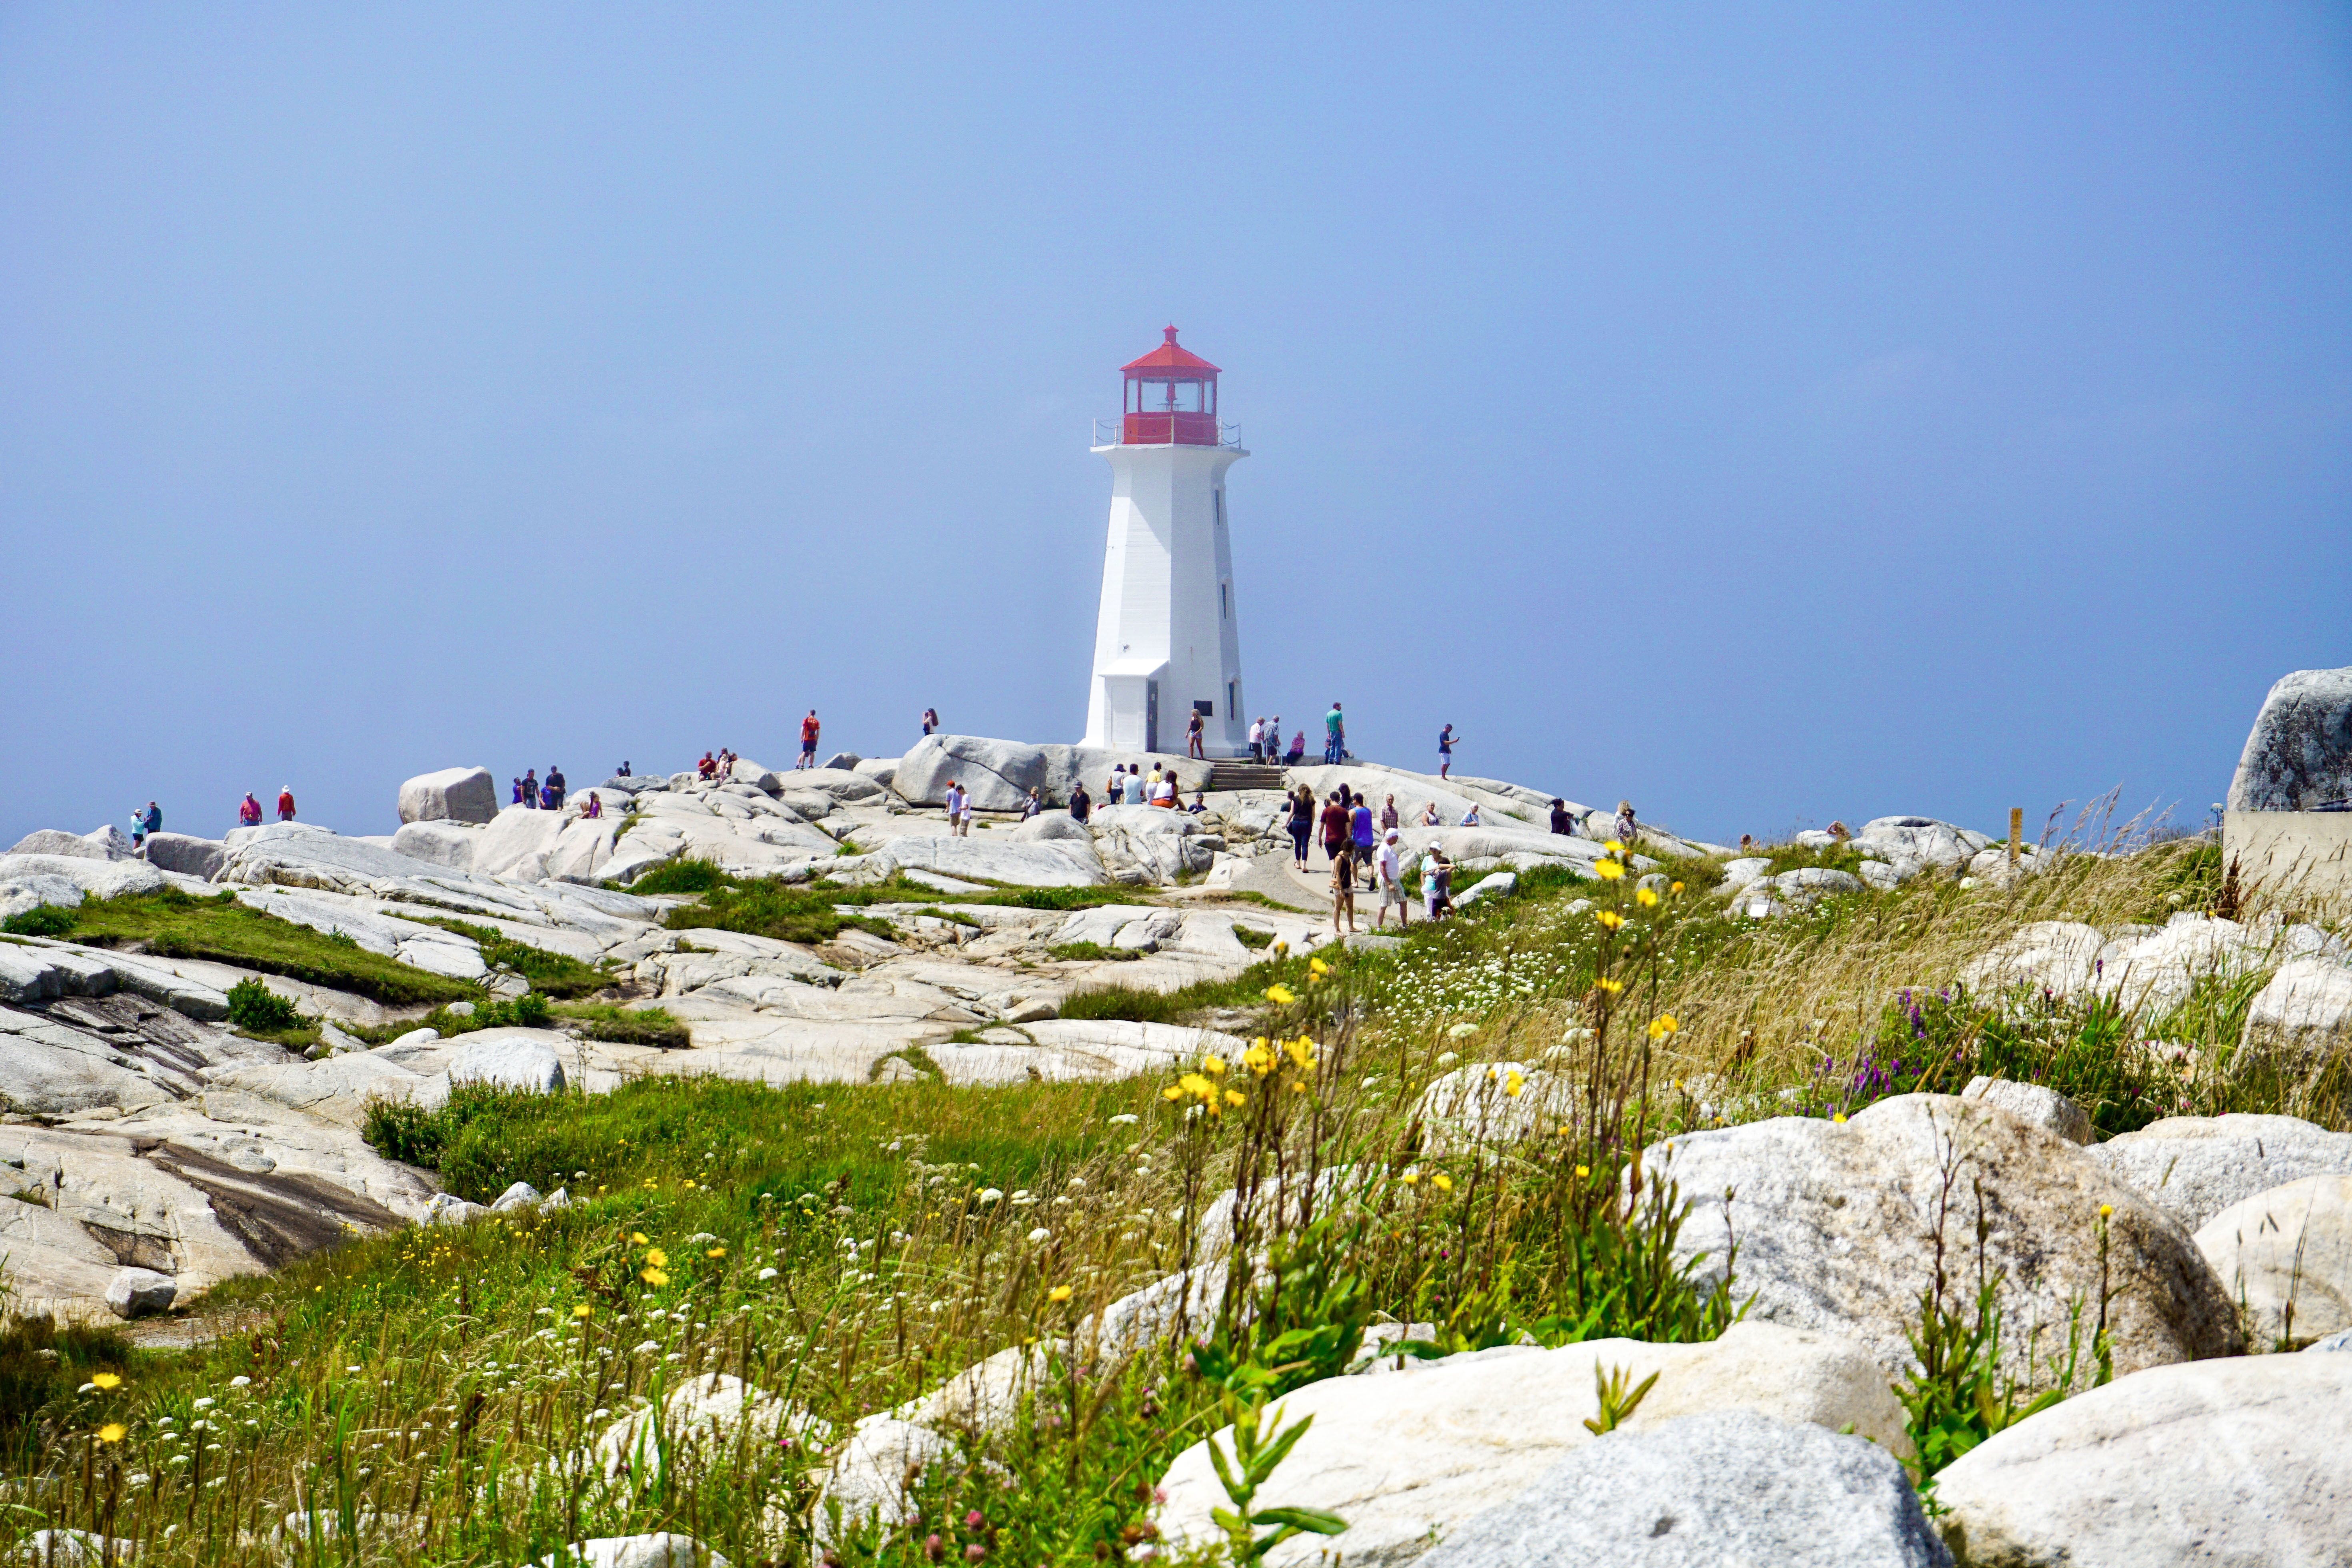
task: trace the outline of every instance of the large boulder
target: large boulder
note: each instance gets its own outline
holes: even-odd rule
[[[2194,1238],[2231,1297],[2244,1305],[2258,1340],[2291,1348],[2352,1327],[2352,1175],[2322,1175],[2305,1178],[2239,1202],[2210,1219]]]
[[[450,819],[430,819],[405,823],[392,837],[391,848],[397,853],[433,864],[461,871],[474,870],[475,853],[486,836],[485,828]]]
[[[1312,1563],[1326,1547],[1351,1563],[1394,1564],[1412,1562],[1439,1536],[1518,1496],[1564,1456],[1594,1441],[1584,1422],[1598,1415],[1596,1375],[1622,1371],[1633,1387],[1655,1372],[1659,1379],[1625,1425],[1628,1431],[1651,1431],[1681,1417],[1713,1411],[1746,1411],[1834,1430],[1848,1426],[1898,1458],[1912,1453],[1901,1410],[1876,1363],[1860,1347],[1834,1338],[1749,1321],[1705,1344],[1660,1344],[1611,1338],[1548,1350],[1513,1346],[1407,1366],[1403,1373],[1328,1379],[1295,1391],[1280,1402],[1286,1424],[1312,1416],[1314,1423],[1257,1499],[1258,1507],[1310,1507],[1337,1512],[1350,1527],[1339,1537],[1294,1539],[1265,1559],[1275,1565]],[[1178,1456],[1161,1484],[1167,1495],[1160,1526],[1180,1551],[1219,1538],[1210,1510],[1227,1506],[1203,1442]]]
[[[1949,1279],[1974,1280],[1979,1210],[1987,1226],[1982,1266],[2002,1275],[2000,1363],[2010,1376],[2036,1375],[2035,1336],[2043,1360],[2078,1300],[2096,1313],[2104,1292],[2117,1370],[2236,1352],[2242,1347],[2231,1301],[2181,1225],[2074,1143],[1978,1101],[1931,1094],[1882,1100],[1843,1124],[1814,1118],[1781,1118],[1674,1139],[1644,1155],[1650,1176],[1674,1181],[1693,1209],[1675,1239],[1678,1259],[1699,1262],[1700,1279],[1712,1285],[1737,1246],[1732,1290],[1754,1319],[1849,1336],[1869,1347],[1891,1374],[1905,1375],[1914,1363],[1906,1334],[1935,1274],[1939,1222]],[[2102,1205],[2111,1210],[2106,1247],[2099,1244]]]
[[[2248,1198],[2308,1176],[2352,1174],[2352,1133],[2332,1132],[2298,1118],[2267,1115],[2231,1115],[2220,1118],[2168,1118],[2093,1146],[2085,1152],[2193,1232],[2218,1214]]]
[[[2308,1074],[2352,1047],[2352,968],[2334,958],[2301,957],[2282,963],[2249,1005],[2241,1050],[2232,1070],[2261,1065],[2276,1067],[2296,1076]]]
[[[1108,880],[1090,846],[1061,841],[1018,843],[1008,835],[999,843],[992,835],[983,837],[910,837],[893,840],[870,859],[961,879],[1028,887],[1077,887],[1101,885]]]
[[[2185,911],[2173,916],[2165,927],[2150,934],[2117,939],[2100,951],[2095,989],[2153,1025],[2189,998],[2200,980],[2233,981],[2266,967],[2273,961],[2273,939],[2233,921]]]
[[[572,810],[545,811],[511,805],[501,810],[480,832],[475,845],[472,869],[485,875],[532,881],[545,876],[547,858],[576,815]]]
[[[211,880],[215,878],[225,861],[225,846],[220,840],[162,832],[149,835],[144,843],[145,859],[159,870]]]
[[[116,852],[112,839],[101,836],[110,831],[110,826],[89,836],[79,836],[63,830],[50,829],[37,830],[18,841],[8,852],[13,855],[40,855],[107,860],[128,858]],[[129,849],[126,838],[122,847]]]
[[[2078,1395],[1993,1436],[1939,1473],[1936,1492],[1947,1538],[1967,1563],[2032,1568],[2201,1568],[2222,1564],[2341,1564],[2352,1560],[2345,1527],[2352,1504],[2352,1356],[2269,1355],[2154,1367]]]
[[[448,1077],[451,1087],[474,1084],[528,1092],[551,1092],[562,1089],[568,1082],[557,1044],[569,1042],[556,1031],[514,1028],[485,1030],[464,1037],[449,1059]]]
[[[1685,1416],[1651,1431],[1617,1432],[1568,1454],[1517,1497],[1476,1516],[1417,1561],[1425,1568],[1590,1568],[1593,1565],[1770,1564],[1775,1568],[1949,1568],[1951,1555],[1927,1520],[1905,1469],[1889,1453],[1861,1438],[1744,1410]]]
[[[104,1299],[107,1307],[119,1318],[129,1319],[169,1311],[177,1295],[177,1281],[170,1275],[142,1268],[125,1267],[119,1269],[107,1288]]]
[[[402,824],[443,820],[487,824],[499,813],[499,793],[490,772],[479,766],[452,768],[413,777],[399,786],[398,809]]]
[[[163,873],[154,867],[138,860],[113,860],[103,858],[11,852],[0,858],[0,886],[17,881],[42,879],[62,879],[87,894],[101,899],[155,891],[165,885]]]
[[[2099,957],[2108,939],[2098,928],[2077,921],[2034,921],[2019,929],[1960,971],[1959,979],[1968,989],[1978,992],[1999,991],[2023,986],[2067,1000],[2088,992],[2096,979]]]
[[[1889,863],[1899,872],[1931,867],[1948,870],[1959,868],[1992,841],[1985,835],[1938,820],[1917,816],[1888,816],[1871,820],[1851,841],[1852,847],[1865,856]]]
[[[2067,1097],[2044,1086],[1978,1075],[1962,1090],[1962,1099],[1979,1100],[2079,1145],[2091,1143],[2094,1135],[2091,1119],[2084,1108]]]
[[[2285,676],[2272,687],[2251,731],[2228,794],[2227,805],[2231,811],[2306,811],[2324,804],[2352,798],[2352,668],[2295,671]]]

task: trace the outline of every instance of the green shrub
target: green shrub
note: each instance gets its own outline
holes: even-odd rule
[[[1256,951],[1268,947],[1276,940],[1273,933],[1237,925],[1234,929],[1234,937],[1246,948]]]
[[[530,982],[532,990],[558,999],[589,994],[611,985],[611,977],[602,970],[563,953],[550,951],[509,937],[493,927],[445,917],[402,916],[415,923],[436,926],[475,942],[486,964],[521,975]]]
[[[1108,947],[1091,942],[1078,942],[1052,946],[1047,950],[1050,957],[1063,961],[1132,961],[1143,957],[1141,950]]]
[[[249,977],[234,984],[226,994],[229,1024],[234,1027],[254,1033],[276,1033],[299,1028],[304,1021],[294,1003],[269,991],[260,980]]]
[[[664,1009],[630,1009],[607,1004],[574,1004],[564,1005],[559,1011],[561,1017],[577,1022],[585,1038],[627,1044],[647,1046],[666,1050],[688,1048],[691,1044],[689,1029]]]
[[[121,1374],[129,1369],[133,1355],[131,1345],[112,1327],[77,1323],[58,1324],[45,1314],[13,1320],[0,1329],[0,1460],[14,1475],[24,1476],[35,1467],[43,1444],[44,1411],[64,1406],[93,1373],[103,1371]]]
[[[671,860],[640,876],[626,890],[639,896],[701,894],[730,884],[734,880],[717,864],[707,859],[688,858]]]
[[[71,933],[77,924],[75,912],[69,909],[53,905],[42,905],[9,917],[0,924],[0,931],[9,934],[51,938],[62,938]]]

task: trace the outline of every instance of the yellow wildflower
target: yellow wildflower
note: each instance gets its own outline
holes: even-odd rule
[[[1244,1103],[1246,1097],[1239,1090],[1228,1089],[1225,1094],[1226,1102],[1230,1105],[1237,1107]]]
[[[656,1268],[649,1268],[641,1271],[640,1279],[648,1287],[660,1288],[669,1284],[669,1278],[664,1269]]]
[[[1606,929],[1613,931],[1622,928],[1624,922],[1622,916],[1611,910],[1601,910],[1595,912],[1595,920]]]
[[[1678,1029],[1678,1022],[1670,1015],[1664,1015],[1654,1020],[1647,1026],[1648,1037],[1654,1041],[1663,1039]]]
[[[1602,843],[1602,849],[1612,855],[1622,854],[1626,846],[1620,840],[1612,838]]]
[[[1179,1081],[1178,1089],[1179,1096],[1189,1093],[1204,1100],[1213,1100],[1216,1094],[1215,1085],[1207,1079],[1197,1073],[1183,1075]]]
[[[1314,1042],[1306,1037],[1301,1037],[1285,1044],[1284,1049],[1297,1067],[1303,1070],[1313,1068],[1316,1063]]]
[[[1074,1294],[1073,1287],[1064,1284],[1054,1288],[1049,1293],[1049,1299],[1052,1302],[1060,1303],[1068,1301]]]
[[[1637,903],[1646,908],[1655,906],[1659,901],[1657,892],[1653,889],[1644,887],[1636,889],[1635,897]]]
[[[1443,1173],[1433,1173],[1432,1183],[1440,1192],[1450,1192],[1454,1184],[1450,1177]]]
[[[123,1380],[117,1374],[108,1372],[100,1372],[92,1374],[89,1380],[94,1386],[102,1391],[110,1391],[120,1387]]]
[[[1848,1120],[1843,1111],[1833,1113],[1832,1121],[1836,1123],[1843,1123]]]
[[[646,1262],[656,1268],[665,1268],[668,1260],[666,1252],[659,1248],[649,1248],[646,1255]]]
[[[1166,1087],[1161,1092],[1163,1099],[1171,1102],[1182,1099],[1183,1089],[1174,1086]]]
[[[2111,1204],[2102,1203],[2098,1208],[2099,1216],[2103,1219],[2109,1218],[2114,1211]]]
[[[1605,880],[1612,880],[1620,879],[1623,875],[1624,868],[1622,864],[1613,859],[1604,858],[1595,862],[1593,868],[1596,875]]]
[[[1320,957],[1310,957],[1309,965],[1310,973],[1318,979],[1325,977],[1329,972],[1329,968]]]
[[[708,1248],[705,1257],[715,1259],[724,1258],[727,1255],[727,1248],[722,1246]]]
[[[1672,893],[1678,895],[1685,892],[1685,886],[1680,879],[1671,883],[1670,888]]]
[[[587,1304],[582,1303],[574,1306],[572,1316],[576,1320],[583,1320],[593,1316],[593,1308]]]
[[[1279,1005],[1289,1005],[1297,1001],[1296,994],[1284,985],[1277,984],[1268,987],[1265,993],[1266,999]]]
[[[1504,1085],[1504,1092],[1507,1097],[1516,1098],[1522,1092],[1524,1082],[1523,1075],[1517,1070],[1513,1070],[1507,1076]]]
[[[646,1234],[642,1232],[632,1232],[629,1237],[630,1242],[635,1245],[645,1245],[648,1239]]]
[[[1575,1167],[1575,1173],[1580,1179],[1589,1178],[1591,1174],[1590,1167],[1581,1163]]]
[[[110,1423],[101,1426],[96,1434],[100,1442],[110,1445],[120,1442],[127,1436],[127,1428],[120,1423]]]
[[[1406,1184],[1411,1185],[1418,1184],[1419,1176],[1417,1171],[1409,1169],[1402,1173],[1401,1180]]]
[[[1273,1070],[1278,1059],[1265,1040],[1260,1037],[1244,1051],[1242,1058],[1243,1065],[1261,1079]]]
[[[1596,980],[1596,987],[1612,995],[1621,994],[1623,988],[1622,981],[1604,976]]]
[[[1226,1064],[1222,1058],[1213,1054],[1204,1057],[1202,1065],[1202,1070],[1212,1076],[1222,1076],[1226,1070]]]

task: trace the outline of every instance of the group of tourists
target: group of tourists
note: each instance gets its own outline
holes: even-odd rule
[[[715,752],[707,751],[696,764],[697,776],[700,782],[712,784],[728,782],[739,757],[730,750],[720,748]]]
[[[1114,764],[1103,795],[1104,805],[1150,805],[1175,810],[1180,805],[1181,793],[1176,770],[1155,764],[1147,778],[1140,771],[1140,763]],[[1194,805],[1188,809],[1197,813],[1205,811],[1205,795],[1196,791]]]
[[[1281,718],[1277,714],[1271,719],[1261,717],[1254,720],[1247,734],[1253,762],[1263,764],[1277,763],[1295,767],[1304,759],[1305,741],[1303,731],[1296,732],[1286,752],[1281,741]]]
[[[559,764],[551,764],[543,782],[533,769],[527,769],[525,774],[511,781],[510,805],[521,806],[526,809],[561,810],[565,804],[567,784]]]

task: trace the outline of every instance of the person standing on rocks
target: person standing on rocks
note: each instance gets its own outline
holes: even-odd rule
[[[1081,779],[1075,782],[1068,807],[1071,817],[1083,825],[1090,819],[1092,801]]]
[[[1188,755],[1194,759],[1204,759],[1203,741],[1204,733],[1202,714],[1196,708],[1191,716],[1187,729]]]
[[[796,769],[814,769],[821,726],[815,710],[812,709],[801,723],[801,749]]]
[[[1433,847],[1423,862],[1422,874],[1426,918],[1433,922],[1453,908],[1450,893],[1452,866],[1441,848]]]
[[[1034,818],[1042,815],[1044,808],[1040,789],[1034,785],[1029,791],[1022,810],[1022,817],[1024,821]]]
[[[1248,733],[1248,738],[1253,762],[1262,764],[1265,762],[1265,742],[1266,731],[1265,716],[1257,716],[1253,721]]]
[[[1383,806],[1380,815],[1380,826],[1384,833],[1398,829],[1401,826],[1401,820],[1394,795],[1391,793],[1385,795]]]
[[[280,822],[290,822],[296,819],[296,805],[289,786],[282,786],[277,804],[278,817]]]
[[[951,837],[966,837],[969,815],[969,798],[959,782],[951,781],[946,795],[946,807]]]
[[[1308,867],[1308,849],[1316,814],[1312,795],[1306,785],[1301,784],[1290,795],[1287,802],[1287,826],[1293,843],[1296,868],[1303,871]]]
[[[522,780],[521,801],[527,809],[538,809],[540,783],[535,769],[528,769]]]
[[[1634,809],[1629,801],[1621,800],[1614,826],[1614,837],[1630,850],[1633,846],[1638,834],[1638,826]]]
[[[151,799],[142,812],[133,812],[132,816],[133,827],[132,841],[134,847],[142,846],[146,837],[161,831],[162,816],[158,804]]]
[[[546,789],[551,793],[551,805],[553,809],[561,809],[564,806],[567,792],[567,783],[558,764],[551,764],[545,781]]]
[[[926,708],[921,717],[921,727],[923,735],[927,737],[934,733],[940,724],[935,709]]]
[[[1327,742],[1324,760],[1327,765],[1337,765],[1345,760],[1344,719],[1340,701],[1335,699],[1325,717],[1327,731]]]
[[[1442,729],[1438,737],[1438,750],[1440,760],[1439,777],[1443,780],[1448,779],[1454,738],[1453,724],[1447,723]]]
[[[1391,826],[1385,834],[1374,858],[1380,900],[1376,919],[1376,929],[1384,929],[1389,910],[1392,907],[1397,910],[1401,931],[1409,927],[1409,909],[1402,886],[1399,831]]]
[[[256,827],[261,825],[263,817],[263,808],[254,795],[248,790],[238,806],[238,819],[240,826]]]

